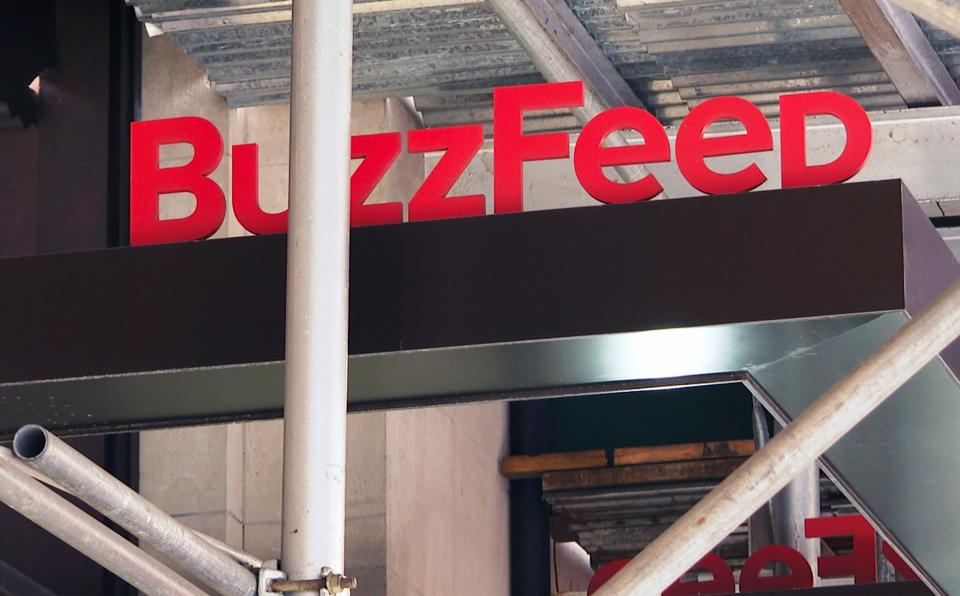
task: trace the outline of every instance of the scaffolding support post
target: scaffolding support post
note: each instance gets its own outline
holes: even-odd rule
[[[796,476],[807,469],[826,451],[955,340],[960,334],[960,281],[956,281],[916,318],[910,321],[884,344],[814,402],[789,425],[779,433],[639,554],[597,592],[595,596],[618,596],[660,594],[704,555]]]
[[[282,541],[282,569],[292,581],[318,579],[330,570],[342,573],[344,560],[347,353],[349,202],[353,16],[351,0],[294,0],[292,8],[292,65],[290,131],[290,194],[288,234],[283,469]]]

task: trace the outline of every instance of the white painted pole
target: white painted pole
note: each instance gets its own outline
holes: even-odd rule
[[[595,596],[648,596],[660,594],[671,584],[798,474],[803,471],[960,335],[960,281],[956,281],[927,308],[814,403],[637,556],[597,592]]]
[[[292,52],[289,231],[288,236],[283,482],[282,567],[292,581],[319,579],[325,566],[342,573],[344,561],[347,352],[350,126],[352,91],[352,0],[294,0],[292,14]]]

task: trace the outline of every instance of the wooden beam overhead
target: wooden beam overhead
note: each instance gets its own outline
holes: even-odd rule
[[[521,0],[526,4],[541,26],[582,74],[582,78],[600,97],[608,107],[627,106],[642,107],[642,102],[586,29],[583,24],[564,0]]]
[[[913,107],[960,104],[960,90],[913,16],[910,12],[888,0],[840,0],[841,4],[874,55],[880,63],[908,106]]]
[[[897,4],[913,13],[924,20],[960,39],[960,5],[954,0],[892,0]]]
[[[745,461],[744,457],[697,460],[587,469],[556,471],[543,474],[542,487],[544,491],[587,489],[670,482],[684,482],[700,480],[717,480],[725,478]]]
[[[724,441],[632,448],[618,448],[614,450],[614,465],[629,465],[710,459],[737,457],[748,457],[755,452],[754,440],[739,440],[735,441]]]
[[[546,472],[555,471],[605,467],[608,463],[606,451],[602,449],[576,452],[560,453],[553,453],[538,455],[515,455],[504,458],[501,465],[502,474],[510,479],[515,479],[539,477]]]

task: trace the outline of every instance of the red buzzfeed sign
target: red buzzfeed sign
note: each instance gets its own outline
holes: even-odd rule
[[[226,199],[221,188],[209,177],[223,159],[223,140],[213,124],[201,118],[185,117],[132,123],[131,136],[131,243],[135,245],[195,240],[209,237],[222,225],[226,212]],[[813,92],[780,97],[781,175],[783,188],[840,183],[860,171],[871,149],[872,128],[864,109],[851,98],[835,92]],[[732,174],[715,171],[706,160],[711,157],[772,151],[773,137],[767,120],[755,105],[738,97],[719,97],[697,104],[679,127],[675,143],[677,167],[692,187],[709,195],[753,190],[768,179],[755,162]],[[573,168],[579,182],[589,195],[602,203],[627,203],[651,199],[663,190],[654,173],[628,183],[611,180],[603,171],[604,167],[670,162],[672,150],[664,128],[651,113],[636,107],[615,107],[596,116],[582,128],[573,152]],[[582,107],[584,101],[582,81],[495,88],[493,95],[494,213],[523,212],[523,166],[525,162],[569,158],[570,134],[562,132],[527,134],[522,131],[524,114],[538,110]],[[479,124],[407,131],[406,150],[410,153],[442,152],[440,159],[408,202],[408,221],[486,215],[486,197],[481,194],[449,196],[451,189],[483,145],[483,126]],[[394,132],[352,137],[351,158],[361,160],[351,179],[350,217],[352,226],[403,222],[404,203],[398,196],[393,202],[366,204],[367,199],[403,150],[403,134]],[[286,213],[265,213],[258,204],[257,145],[247,144],[232,146],[232,207],[241,226],[255,234],[281,233],[287,229]],[[807,164],[805,119],[817,115],[830,115],[838,118],[846,130],[846,142],[838,157],[826,164]],[[184,218],[161,220],[158,210],[161,194],[187,192],[196,196],[196,209]],[[191,144],[195,153],[189,164],[173,167],[159,167],[160,145],[179,143]],[[613,132],[627,130],[640,134],[644,144],[606,148],[603,141]],[[707,137],[706,132],[716,121],[739,121],[742,133]]]
[[[821,556],[817,558],[817,573],[820,578],[853,577],[855,584],[871,584],[877,582],[877,565],[876,532],[866,519],[858,515],[805,519],[805,537],[812,539],[835,536],[851,537],[854,545],[850,554]],[[787,546],[771,545],[759,549],[748,558],[740,572],[740,593],[810,588],[814,585],[813,569],[801,553]],[[719,555],[712,552],[700,560],[690,571],[708,571],[713,578],[706,581],[677,581],[663,592],[663,596],[692,596],[714,594],[733,594],[736,590],[733,572]],[[630,561],[625,559],[612,562],[600,568],[589,583],[587,594],[592,595]],[[918,576],[888,544],[882,543],[882,554],[905,580],[919,580]],[[790,574],[777,576],[761,575],[762,570],[779,562],[790,570]]]

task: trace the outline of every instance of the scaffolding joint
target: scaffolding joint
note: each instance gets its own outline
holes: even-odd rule
[[[259,585],[258,596],[269,596],[279,593],[288,593],[311,592],[318,593],[322,591],[328,594],[338,594],[357,587],[359,581],[355,578],[343,575],[335,572],[330,567],[323,567],[320,579],[298,580],[289,580],[284,572],[279,570],[277,560],[265,562],[259,573]]]

